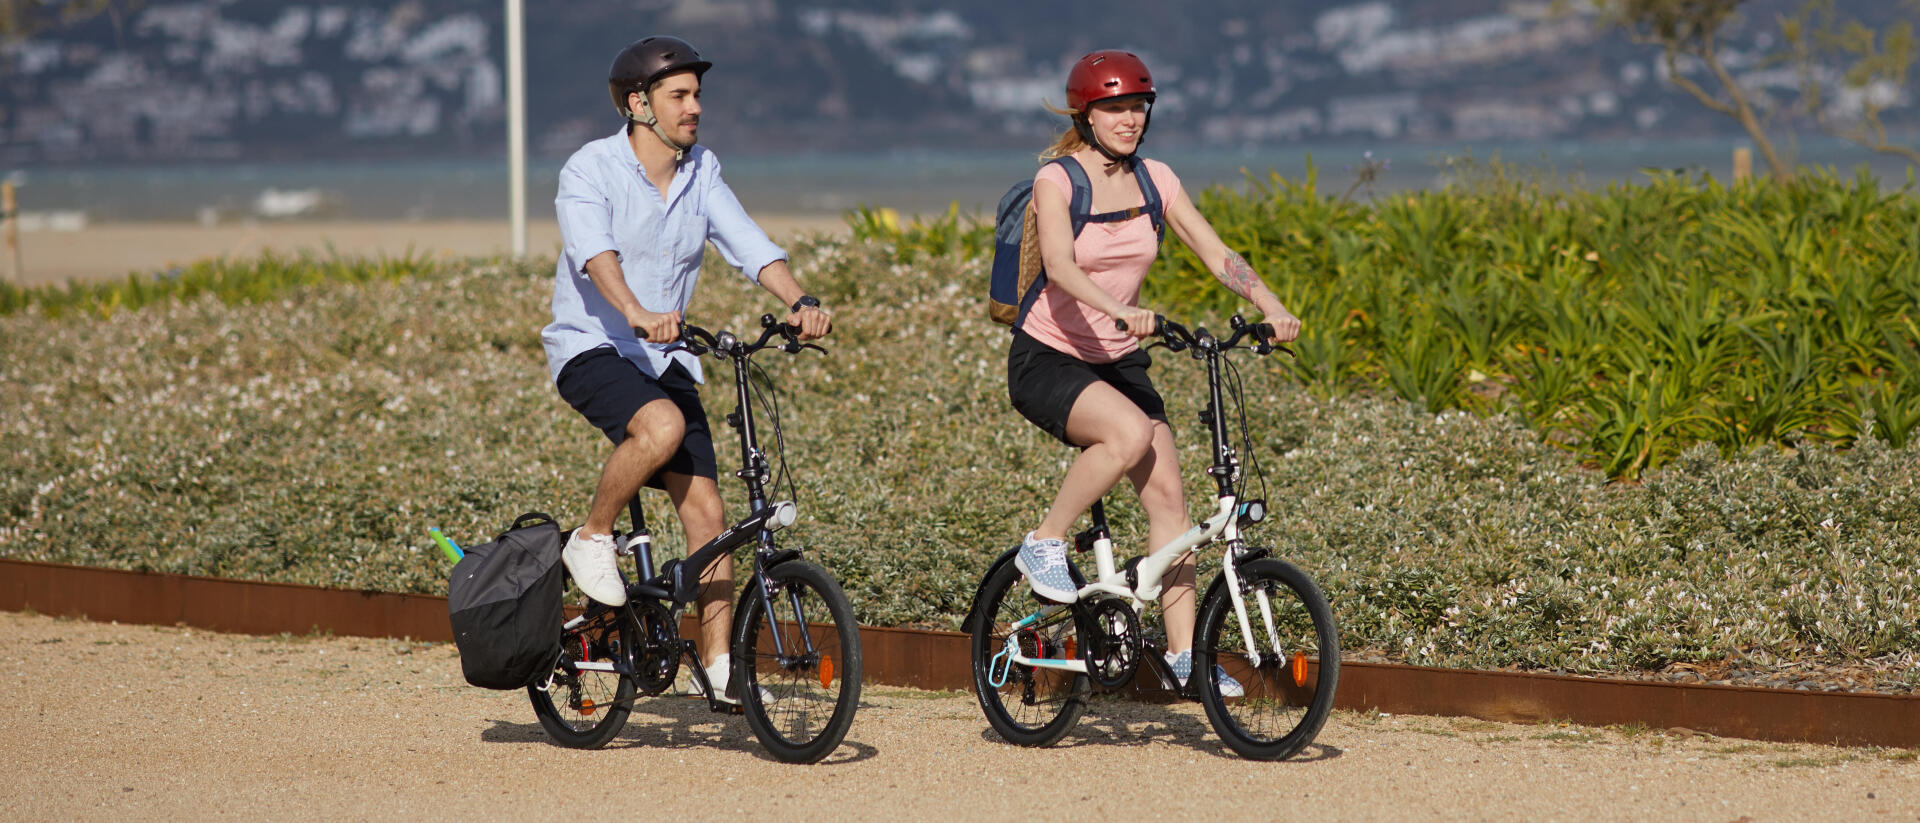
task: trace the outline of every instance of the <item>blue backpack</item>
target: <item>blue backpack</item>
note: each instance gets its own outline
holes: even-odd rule
[[[1032,198],[1033,178],[1024,179],[1014,184],[1003,197],[997,210],[994,253],[989,292],[989,315],[994,321],[1019,328],[1047,281],[1042,264]],[[1119,222],[1145,214],[1151,218],[1158,239],[1164,239],[1165,228],[1161,198],[1143,162],[1136,155],[1126,158],[1143,194],[1143,206],[1099,214],[1090,214],[1092,192],[1089,179],[1080,163],[1070,156],[1053,159],[1066,173],[1071,186],[1069,207],[1075,239],[1087,223]]]

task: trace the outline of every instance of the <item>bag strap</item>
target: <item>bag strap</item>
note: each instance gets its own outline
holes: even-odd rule
[[[514,520],[508,531],[516,530],[526,526],[539,525],[543,523],[551,523],[557,525],[557,521],[548,514],[536,511],[523,514]]]
[[[1155,230],[1157,239],[1164,240],[1165,225],[1161,198],[1143,159],[1131,154],[1127,160],[1143,196],[1142,206],[1086,216],[1083,222],[1106,223],[1125,221],[1146,214],[1150,219]]]
[[[1073,232],[1073,236],[1077,238],[1091,217],[1091,184],[1082,165],[1070,155],[1056,158],[1052,162],[1061,166],[1069,180],[1071,192],[1069,208]]]

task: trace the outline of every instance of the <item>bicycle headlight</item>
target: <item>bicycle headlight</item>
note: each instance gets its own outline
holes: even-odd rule
[[[781,501],[773,504],[773,511],[769,516],[766,522],[766,529],[775,530],[789,526],[797,520],[797,505],[791,501]]]

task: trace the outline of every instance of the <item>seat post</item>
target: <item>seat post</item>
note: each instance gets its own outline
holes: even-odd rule
[[[1096,565],[1096,580],[1104,581],[1113,576],[1116,570],[1111,535],[1104,507],[1103,497],[1093,504],[1089,513],[1091,525],[1085,534],[1091,535]]]
[[[654,563],[651,553],[651,534],[646,522],[641,493],[637,492],[628,505],[632,528],[627,546],[636,558],[639,582],[650,581],[655,575]]]

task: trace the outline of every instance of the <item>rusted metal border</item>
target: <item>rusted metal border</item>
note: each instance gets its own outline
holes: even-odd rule
[[[1349,662],[1343,665],[1337,707],[1400,714],[1463,716],[1510,722],[1568,721],[1585,725],[1641,725],[1652,728],[1682,727],[1698,732],[1751,739],[1920,748],[1920,697],[1633,681]],[[143,624],[176,625],[247,634],[327,632],[340,635],[408,638],[443,642],[451,639],[445,597],[331,589],[301,585],[234,580],[0,559],[0,609]],[[971,689],[968,639],[955,632],[861,627],[866,682],[929,689]]]

